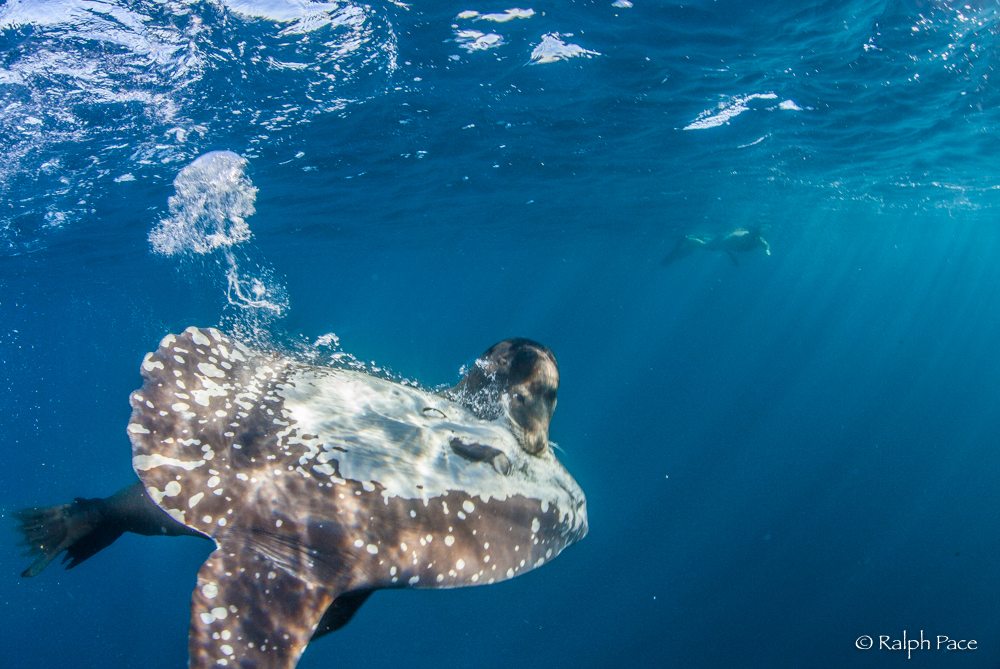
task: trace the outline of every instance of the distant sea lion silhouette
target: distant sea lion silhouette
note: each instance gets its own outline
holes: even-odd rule
[[[541,566],[587,534],[586,500],[581,489],[548,448],[548,428],[558,387],[558,368],[550,350],[527,339],[506,340],[489,349],[447,397],[352,370],[305,365],[288,358],[255,351],[213,329],[191,328],[179,336],[169,335],[141,363],[144,385],[129,398],[133,409],[128,428],[138,482],[105,499],[76,499],[73,503],[17,512],[29,554],[38,558],[21,576],[35,576],[65,549],[69,568],[80,564],[127,531],[148,535],[191,535],[214,539],[217,547],[201,568],[192,598],[189,642],[190,668],[222,667],[293,668],[309,641],[344,626],[374,590],[384,588],[446,588],[500,582]]]
[[[662,261],[662,265],[669,265],[676,261],[689,255],[699,248],[727,253],[735,265],[738,265],[738,254],[749,252],[760,247],[764,248],[767,255],[771,254],[769,243],[762,237],[762,230],[767,226],[750,226],[746,228],[739,228],[721,237],[708,236],[704,237],[689,235],[680,238],[672,250]]]

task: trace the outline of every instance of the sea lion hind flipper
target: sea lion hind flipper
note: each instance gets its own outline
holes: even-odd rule
[[[72,503],[46,507],[27,508],[14,512],[14,516],[21,524],[16,529],[25,536],[21,544],[28,547],[24,557],[37,557],[33,564],[21,573],[21,577],[33,577],[39,573],[63,551],[68,551],[63,561],[71,561],[67,568],[72,568],[112,543],[121,535],[122,531],[104,522],[103,504],[104,500],[76,498]]]
[[[307,575],[296,575],[263,556],[241,541],[228,542],[224,540],[200,569],[192,597],[189,641],[190,669],[207,669],[222,666],[262,669],[293,669],[325,613],[337,595],[334,589],[316,583]]]
[[[674,247],[670,252],[661,262],[662,266],[667,266],[678,260],[688,256],[694,251],[697,246],[705,245],[703,241],[697,238],[690,236],[684,236],[677,241]]]
[[[113,543],[126,531],[149,536],[157,535],[170,536],[190,535],[205,536],[179,523],[152,502],[141,483],[137,481],[107,498],[76,498],[72,503],[54,506],[23,509],[12,514],[22,524],[17,528],[25,537],[21,544],[28,547],[24,557],[38,556],[34,563],[22,573],[22,577],[32,577],[39,573],[62,552],[67,551],[62,561],[68,569],[73,568]]]

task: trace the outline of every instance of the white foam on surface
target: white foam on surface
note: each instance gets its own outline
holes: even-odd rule
[[[576,57],[589,57],[602,55],[598,52],[586,49],[576,44],[563,42],[559,33],[549,33],[542,36],[542,41],[532,50],[531,59],[533,63],[541,64],[550,63]]]
[[[281,34],[286,35],[312,32],[324,27],[347,25],[357,26],[364,22],[364,11],[360,7],[333,2],[310,2],[302,0],[224,0],[225,6],[231,11],[250,17],[292,24],[282,29]]]
[[[506,22],[515,19],[522,19],[529,18],[535,14],[533,9],[528,9],[512,8],[500,13],[490,13],[482,15],[478,18],[496,22]]]
[[[693,130],[713,128],[726,124],[733,118],[750,109],[748,103],[754,99],[769,100],[777,99],[777,95],[773,93],[759,93],[734,97],[721,103],[714,109],[710,109],[703,112],[692,122],[683,128],[686,130]]]
[[[476,30],[460,30],[456,32],[456,37],[455,41],[464,49],[471,53],[475,51],[486,50],[499,47],[503,44],[503,37],[494,33],[489,33],[485,34]]]
[[[469,20],[467,19],[486,20],[502,23],[510,21],[514,19],[525,19],[534,16],[535,11],[532,9],[511,8],[501,12],[482,14],[475,10],[467,10],[460,12],[457,16],[458,19]]]

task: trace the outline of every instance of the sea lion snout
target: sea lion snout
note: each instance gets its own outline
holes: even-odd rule
[[[522,448],[527,452],[534,455],[540,454],[548,445],[548,428],[557,403],[557,393],[559,381],[558,369],[553,360],[539,354],[533,362],[530,375],[522,383],[512,383],[507,390],[506,412],[512,429],[518,437]]]

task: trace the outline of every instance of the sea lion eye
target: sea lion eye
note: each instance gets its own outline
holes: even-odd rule
[[[516,393],[512,396],[521,404],[525,404],[525,399],[523,395],[518,393]]]

